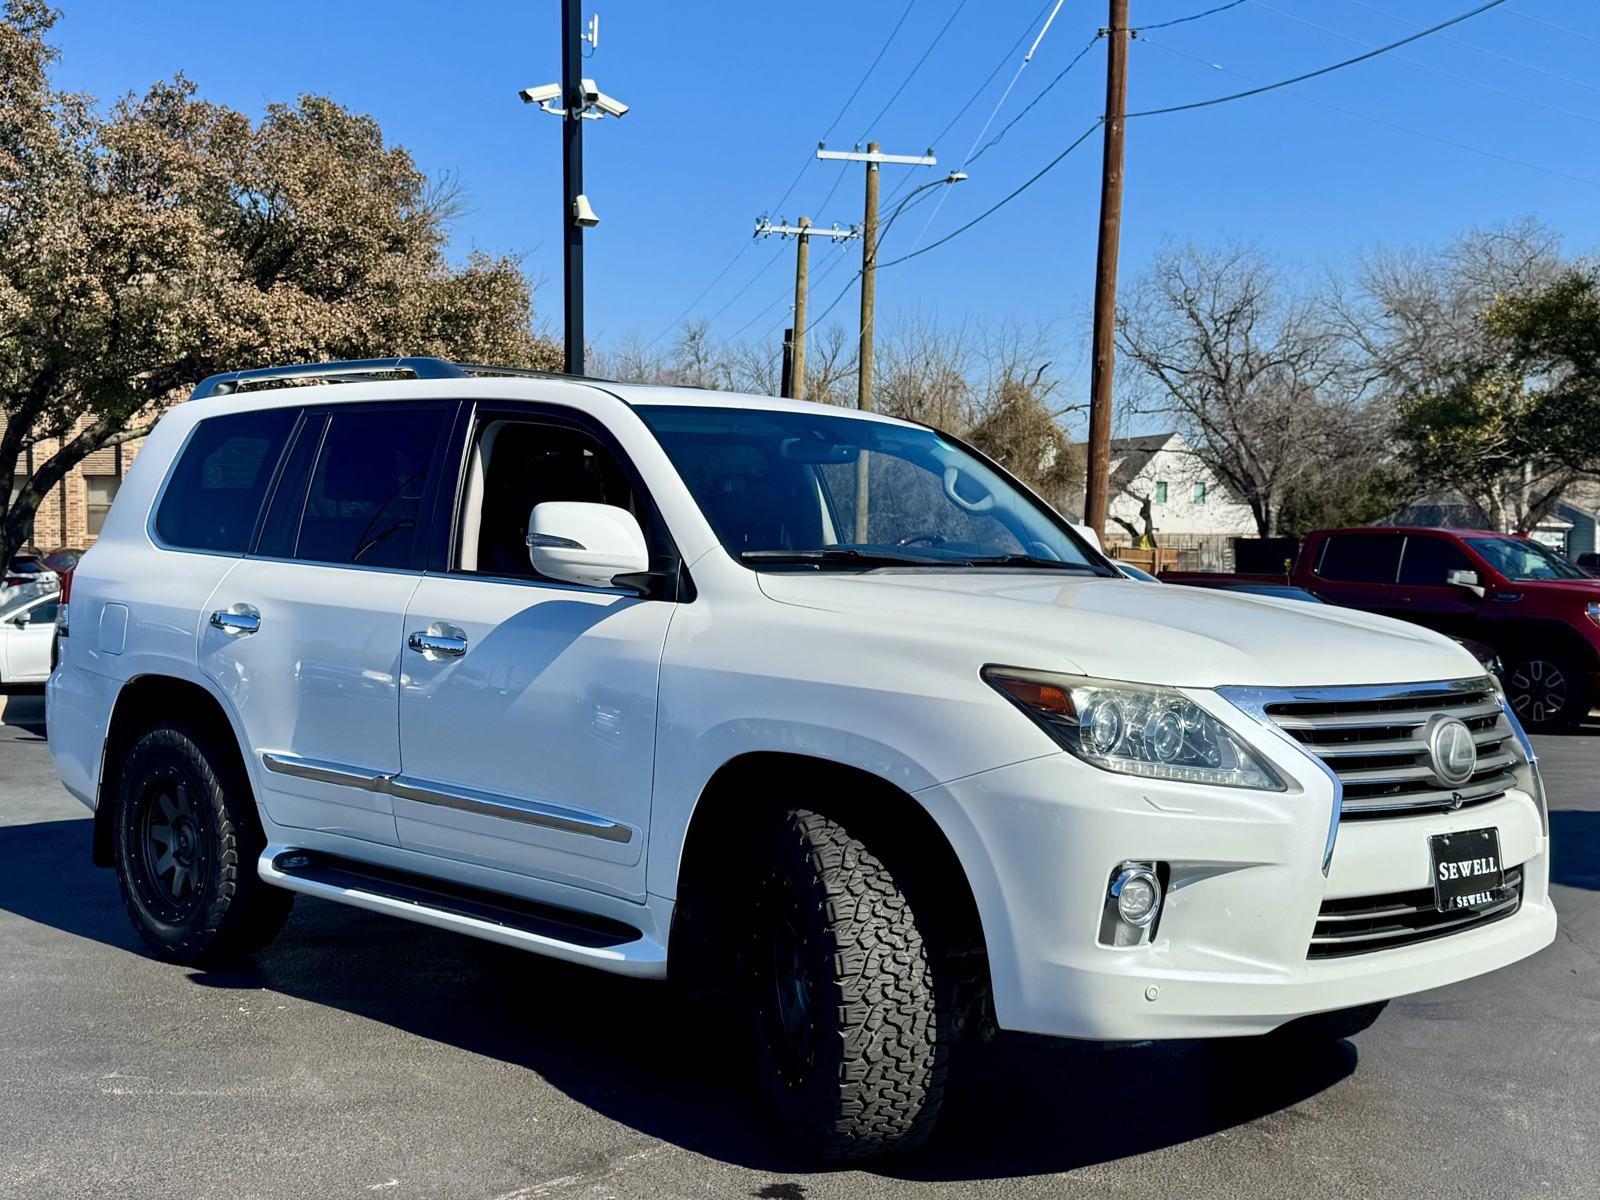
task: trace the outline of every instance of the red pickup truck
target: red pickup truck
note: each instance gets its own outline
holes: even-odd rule
[[[1600,699],[1600,581],[1532,539],[1493,532],[1434,528],[1377,527],[1317,531],[1308,536],[1288,575],[1223,575],[1212,573],[1162,572],[1163,582],[1219,587],[1252,581],[1294,585],[1329,603],[1396,617],[1494,647],[1505,664],[1504,685],[1511,704],[1526,728],[1549,730],[1576,726]]]

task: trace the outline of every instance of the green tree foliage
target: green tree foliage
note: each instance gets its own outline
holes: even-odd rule
[[[1575,481],[1600,478],[1600,275],[1594,267],[1573,267],[1546,284],[1498,297],[1480,316],[1481,335],[1469,356],[1437,387],[1418,389],[1400,402],[1397,431],[1406,460],[1419,476],[1438,480],[1461,492],[1493,522],[1526,531],[1539,521]]]
[[[193,85],[179,76],[101,111],[88,97],[53,89],[48,73],[58,54],[47,38],[58,14],[40,0],[9,0],[0,19],[0,421],[0,480],[12,479],[30,446],[49,438],[56,446],[9,503],[0,486],[0,562],[19,546],[41,500],[87,454],[132,434],[207,373],[271,363],[418,353],[559,369],[559,351],[533,329],[530,286],[516,260],[478,255],[456,268],[444,258],[447,227],[457,200],[452,188],[431,184],[404,149],[386,144],[376,122],[316,95],[269,108],[261,122],[199,98]]]

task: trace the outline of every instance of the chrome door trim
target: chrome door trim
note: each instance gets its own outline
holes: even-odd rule
[[[397,798],[500,819],[504,819],[622,844],[632,842],[633,828],[591,813],[563,806],[440,784],[403,775],[392,775],[360,767],[274,752],[261,753],[263,767],[276,774],[386,795]]]
[[[349,765],[304,758],[284,753],[264,752],[261,756],[264,767],[269,771],[291,777],[348,787],[371,792],[385,792],[390,776],[380,772]]]
[[[632,828],[586,812],[556,805],[463,788],[452,787],[403,775],[388,779],[386,789],[394,797],[500,819],[504,819],[623,844],[632,841]]]

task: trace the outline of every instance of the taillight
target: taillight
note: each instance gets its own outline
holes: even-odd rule
[[[60,595],[56,626],[58,635],[64,637],[69,635],[69,604],[74,570],[69,569],[60,576]]]

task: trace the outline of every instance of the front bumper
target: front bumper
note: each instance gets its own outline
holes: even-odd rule
[[[1322,869],[1334,788],[1329,778],[1310,757],[1287,745],[1257,745],[1292,783],[1287,794],[1166,783],[1104,773],[1062,752],[976,775],[916,793],[947,834],[968,875],[983,923],[997,1020],[1003,1029],[1105,1041],[1261,1034],[1299,1016],[1383,1000],[1457,982],[1515,962],[1552,942],[1557,921],[1548,896],[1548,840],[1532,767],[1524,774],[1530,786],[1469,809],[1342,822],[1327,876]],[[1338,958],[1309,960],[1306,953],[1324,900],[1381,895],[1431,887],[1429,835],[1492,826],[1498,830],[1504,867],[1522,866],[1523,902],[1511,917],[1415,944]],[[1114,867],[1126,860],[1159,860],[1172,867],[1169,888],[1154,938],[1148,945],[1116,949],[1098,942],[1106,886]]]

